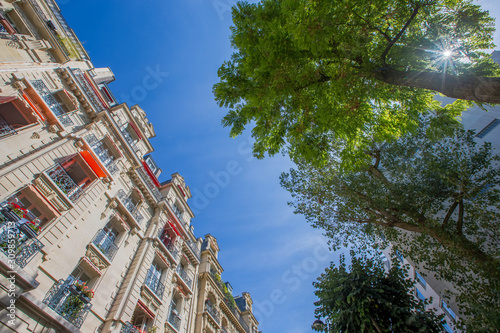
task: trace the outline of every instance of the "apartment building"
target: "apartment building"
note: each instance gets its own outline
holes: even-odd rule
[[[192,195],[183,177],[175,172],[169,181],[159,182],[161,171],[151,155],[154,150],[149,140],[156,134],[144,111],[139,105],[129,106],[116,100],[108,85],[115,80],[110,68],[94,68],[90,58],[53,0],[0,0],[0,332],[7,332],[225,332],[254,333],[258,331],[258,323],[252,313],[252,300],[248,292],[235,298],[221,278],[222,268],[217,258],[219,250],[215,237],[196,238],[190,222],[194,215],[187,202]]]

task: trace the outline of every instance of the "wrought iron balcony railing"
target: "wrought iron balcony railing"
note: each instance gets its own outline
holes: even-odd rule
[[[179,255],[179,251],[175,246],[173,242],[165,240],[164,237],[165,230],[161,229],[158,235],[158,237],[160,240],[165,246],[170,253],[174,259],[176,262],[177,260]]]
[[[178,332],[180,329],[182,319],[180,315],[178,314],[173,305],[175,304],[172,304],[171,307],[170,315],[169,316],[168,321]]]
[[[179,275],[189,288],[193,287],[192,286],[192,281],[182,267],[179,265],[177,269],[177,272]]]
[[[125,325],[121,327],[120,333],[146,333],[145,331],[133,325],[129,322],[126,322]]]
[[[30,212],[26,210],[26,218],[20,216],[16,209],[12,209],[8,204],[2,202],[0,210],[0,249],[4,252],[6,256],[13,257],[15,262],[19,267],[24,268],[38,252],[40,252],[44,245],[37,239],[37,231],[30,226],[30,222],[26,219],[27,218],[32,221],[37,220]]]
[[[95,153],[111,174],[116,174],[119,170],[118,166],[117,166],[114,158],[109,151],[109,150],[104,147],[102,141],[98,140],[94,134],[88,134],[85,138]]]
[[[248,326],[236,309],[231,305],[226,295],[224,299],[229,308],[236,318],[237,318],[241,325],[246,331],[246,332],[250,332]],[[219,275],[213,271],[210,272],[210,273],[212,277],[219,287],[221,291],[225,294],[226,294],[225,290],[228,289],[226,288],[228,287],[224,288],[224,284],[221,279]]]
[[[47,175],[51,178],[61,191],[63,191],[70,200],[74,202],[84,193],[83,189],[77,184],[74,181],[60,164],[57,165],[48,171],[47,170]]]
[[[194,242],[190,240],[187,240],[186,242],[189,247],[198,259],[199,261],[201,257],[200,250]]]
[[[42,301],[72,324],[78,328],[80,328],[92,306],[90,299],[75,287],[75,280],[71,279],[65,280],[60,279],[56,284],[54,284],[45,297],[46,298]]]
[[[91,86],[89,82],[87,80],[84,73],[79,69],[72,69],[72,71],[88,99],[89,99],[94,107],[97,108],[98,112],[100,112],[106,110],[107,108],[101,101],[94,90]]]
[[[47,17],[46,16],[43,12],[38,3],[36,0],[29,0],[29,1],[32,5],[35,11],[40,17],[44,22],[48,21]]]
[[[58,9],[56,4],[54,0],[47,0],[46,2],[49,7],[61,26],[65,33],[71,41],[73,45],[76,49],[79,55],[80,59],[85,60],[90,60],[86,53],[78,39],[73,31],[69,26],[67,22],[63,16]]]
[[[16,133],[16,131],[0,114],[0,138],[7,135]],[[1,23],[0,26],[1,28]]]
[[[171,208],[176,216],[179,220],[180,221],[185,224],[186,224],[186,222],[183,217],[182,214],[182,213],[176,205],[175,204],[171,206]]]
[[[139,174],[141,178],[147,185],[147,186],[157,200],[160,201],[162,197],[161,193],[160,192],[149,176],[144,169],[144,167],[140,167],[136,169]]]
[[[162,300],[165,288],[165,287],[158,277],[155,275],[155,271],[151,269],[148,272],[145,282],[145,285],[148,287]]]
[[[30,82],[44,101],[49,107],[52,112],[59,120],[65,127],[74,125],[73,121],[65,112],[61,104],[55,99],[53,95],[42,80],[34,80]]]
[[[144,218],[142,214],[138,211],[138,207],[136,207],[130,198],[126,196],[124,190],[120,189],[117,194],[118,197],[125,207],[139,224],[141,223]]]
[[[136,143],[137,145],[137,140],[134,140],[129,132],[128,132],[127,128],[128,124],[124,124],[120,126],[120,131],[124,138],[136,155],[137,155],[137,150]]]
[[[115,238],[108,233],[101,229],[97,233],[94,238],[92,242],[108,259],[110,261],[112,261],[118,249],[118,247],[114,242]]]
[[[205,303],[205,309],[215,321],[218,324],[220,324],[220,316],[219,312],[212,304],[208,299]]]

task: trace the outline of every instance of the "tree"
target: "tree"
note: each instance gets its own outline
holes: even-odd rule
[[[332,152],[328,168],[318,168],[306,163],[299,163],[298,168],[282,175],[281,184],[293,195],[295,212],[302,214],[316,227],[325,229],[335,247],[355,244],[361,248],[371,246],[382,234],[415,263],[430,271],[436,272],[437,277],[452,282],[459,291],[458,299],[462,310],[469,323],[468,332],[486,327],[499,327],[500,300],[497,295],[500,290],[500,227],[500,192],[496,186],[500,183],[499,155],[494,155],[489,142],[479,146],[474,142],[474,132],[459,128],[452,131],[450,135],[437,139],[429,123],[436,119],[423,117],[415,134],[408,134],[394,142],[373,146],[369,153],[373,157],[372,164],[357,172],[342,173],[336,152]]]
[[[345,261],[342,256],[338,268],[333,262],[313,285],[318,289],[314,292],[320,301],[315,302],[316,307],[315,314],[319,317],[327,318],[329,325],[329,333],[341,332],[346,333],[380,333],[384,332],[405,333],[430,333],[445,332],[441,323],[444,315],[437,316],[434,310],[424,308],[427,303],[416,299],[413,295],[413,289],[414,283],[408,276],[407,270],[396,265],[392,266],[387,273],[381,263],[371,259],[361,259],[353,257],[348,271]]]
[[[237,136],[250,124],[254,125],[251,135],[255,138],[254,155],[262,159],[266,153],[273,155],[281,151],[289,153],[293,159],[303,159],[320,164],[326,162],[331,146],[341,144],[344,167],[366,163],[367,157],[363,151],[373,143],[393,139],[415,128],[419,113],[430,109],[451,117],[465,110],[469,105],[466,101],[481,103],[500,103],[500,80],[498,66],[481,49],[492,48],[493,19],[470,0],[263,0],[258,4],[238,3],[233,9],[233,22],[231,42],[236,51],[219,69],[220,82],[215,84],[213,89],[216,101],[229,110],[222,122],[224,126],[231,126],[230,136]],[[436,92],[461,100],[444,108],[435,99]]]

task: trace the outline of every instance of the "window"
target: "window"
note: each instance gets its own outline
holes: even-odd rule
[[[381,254],[380,257],[383,264],[386,270],[389,270],[390,268],[390,264],[388,258],[383,254]]]
[[[94,244],[105,254],[109,252],[112,248],[116,247],[115,242],[119,233],[117,229],[113,226],[111,222],[108,222],[104,228],[99,232],[98,231],[98,236],[94,240]]]
[[[162,299],[164,291],[164,286],[162,282],[163,268],[158,262],[154,261],[150,267],[146,276],[145,285],[154,292],[155,295],[161,299]]]
[[[149,308],[144,305],[140,300],[138,303],[134,311],[131,321],[133,326],[142,330],[142,331],[146,332],[153,326],[154,322],[154,315]],[[130,332],[135,332],[134,330]]]
[[[403,256],[398,249],[397,251],[396,249],[396,254],[402,265],[403,263],[404,265],[404,260]]]
[[[19,99],[7,96],[0,96],[0,137],[5,136],[11,134],[15,134],[17,130],[26,126],[37,123],[37,118],[32,114],[32,110],[30,109],[22,102]]]
[[[73,271],[68,278],[70,280],[77,280],[81,282],[85,283],[89,286],[92,279],[80,266],[77,266]]]
[[[416,294],[417,296],[420,300],[425,301],[426,299],[424,295],[422,294],[418,288],[416,288]]]
[[[442,304],[441,305],[442,307],[445,311],[451,318],[455,320],[456,318],[456,316],[452,309],[450,308],[444,300],[442,300]]]
[[[424,287],[425,290],[426,287],[426,282],[424,278],[416,271],[415,272],[415,277],[418,282]]]
[[[446,323],[443,323],[443,328],[447,331],[445,332],[452,333],[453,333],[453,331],[450,326]]]
[[[172,208],[175,214],[179,220],[183,221],[182,214],[182,212],[179,207],[175,204],[173,204]]]
[[[500,124],[500,119],[496,119],[491,122],[476,135],[477,137],[482,138],[483,138],[489,133],[497,126]]]

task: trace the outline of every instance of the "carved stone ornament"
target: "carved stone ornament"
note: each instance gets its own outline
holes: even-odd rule
[[[87,249],[86,256],[92,264],[93,264],[101,271],[107,267],[107,264],[96,254],[90,249]]]
[[[39,133],[35,132],[34,131],[30,137],[30,139],[40,139],[41,137]]]

